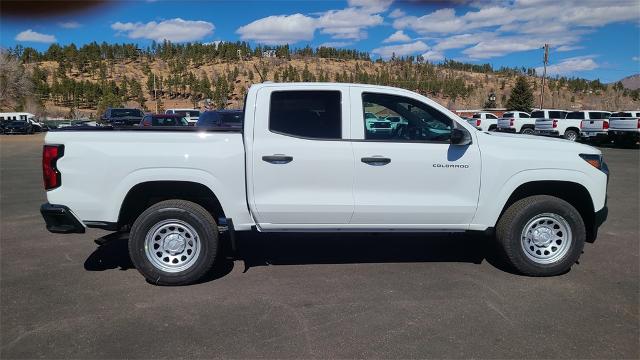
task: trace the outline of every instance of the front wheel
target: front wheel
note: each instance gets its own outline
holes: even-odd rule
[[[129,251],[131,259],[136,268],[149,282],[160,285],[185,285],[193,283],[201,279],[213,266],[218,249],[218,231],[216,223],[210,213],[198,204],[183,200],[168,200],[157,203],[145,210],[136,220],[131,228],[129,242]]]
[[[551,276],[566,273],[578,259],[583,249],[586,238],[586,231],[584,222],[578,211],[569,203],[556,197],[545,195],[538,195],[525,198],[516,202],[507,209],[499,221],[496,228],[496,238],[508,263],[520,273],[531,276]]]
[[[525,128],[521,130],[521,133],[527,135],[533,135],[534,133],[534,129],[530,128]]]

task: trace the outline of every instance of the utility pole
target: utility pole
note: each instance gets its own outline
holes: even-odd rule
[[[545,81],[546,73],[546,68],[548,63],[549,51],[549,44],[544,44],[544,54],[543,61],[544,67],[542,79],[542,84],[540,102],[540,109],[544,108],[543,107],[544,101]]]
[[[156,77],[154,72],[153,75],[153,85],[154,93],[155,111],[156,115],[158,112],[158,103],[157,98],[156,81]]]

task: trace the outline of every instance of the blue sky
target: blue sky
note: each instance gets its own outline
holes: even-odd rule
[[[409,0],[245,1],[158,1],[113,1],[85,12],[41,18],[2,17],[0,24],[0,44],[4,47],[12,47],[18,44],[44,50],[53,42],[82,44],[90,42],[135,42],[144,47],[153,40],[168,39],[175,42],[194,41],[204,42],[245,40],[251,43],[272,45],[288,43],[295,47],[328,45],[369,51],[374,58],[395,55],[423,55],[426,59],[436,62],[446,58],[475,63],[490,63],[496,67],[507,66],[542,67],[542,45],[546,42],[551,45],[549,73],[612,81],[640,72],[640,0],[449,0],[429,1]]]

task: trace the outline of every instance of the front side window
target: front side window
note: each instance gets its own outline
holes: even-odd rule
[[[341,102],[341,93],[337,91],[324,91],[277,91],[272,93],[271,98],[269,118],[269,130],[280,134],[313,139],[341,139],[342,135]]]
[[[449,141],[453,122],[449,117],[427,105],[413,99],[395,95],[368,93],[363,93],[362,97],[365,132],[365,139],[371,139],[401,141]],[[373,113],[373,117],[366,115]]]

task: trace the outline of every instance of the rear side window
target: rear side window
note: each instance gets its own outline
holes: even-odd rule
[[[549,117],[553,119],[564,119],[566,116],[567,112],[561,111],[549,111]],[[532,116],[533,118],[533,115]]]
[[[526,113],[519,113],[519,118],[530,118],[530,115]]]
[[[584,113],[582,112],[569,112],[566,117],[566,119],[584,119]]]
[[[531,117],[534,118],[545,118],[544,111],[534,111],[531,113]]]
[[[479,119],[481,118],[481,114],[475,114],[471,117],[475,119]]]
[[[269,120],[269,130],[281,134],[314,139],[340,139],[342,131],[341,112],[341,95],[339,91],[278,91],[272,93],[271,98]]]
[[[486,117],[488,119],[497,119],[497,115],[496,117],[494,114],[487,114]]]

